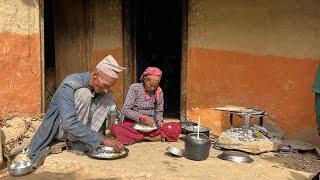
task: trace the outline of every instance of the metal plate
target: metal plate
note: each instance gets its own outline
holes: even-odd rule
[[[248,108],[244,110],[243,113],[245,113],[253,115],[264,115],[265,113],[265,111],[260,109],[250,108]]]
[[[139,131],[144,132],[151,132],[158,129],[156,125],[152,126],[150,126],[143,124],[139,123],[135,123],[133,126],[133,128]]]
[[[102,146],[103,147],[99,147],[97,150],[90,152],[88,152],[87,155],[92,158],[103,159],[107,160],[111,160],[123,158],[127,157],[128,155],[129,150],[126,148],[124,148],[124,151],[120,152],[114,152],[114,149],[112,147]]]
[[[250,156],[246,153],[241,152],[237,151],[226,151],[224,152],[219,155],[218,154],[218,158],[223,159],[221,160],[226,160],[239,163],[249,163],[253,162],[253,159],[249,157]]]
[[[255,108],[244,107],[236,106],[231,106],[229,105],[227,106],[214,108],[215,110],[224,111],[232,112],[237,113],[241,113],[255,115],[266,115],[266,112],[263,110]]]
[[[169,146],[166,148],[167,152],[168,152],[175,156],[182,157],[184,156],[184,150],[180,150],[180,149],[173,147]]]

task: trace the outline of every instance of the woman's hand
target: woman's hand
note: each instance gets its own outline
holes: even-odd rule
[[[146,115],[141,115],[139,119],[140,119],[140,121],[145,123],[150,126],[151,126],[155,125],[155,121],[150,117]]]
[[[162,120],[158,120],[157,123],[158,127],[162,127],[163,125],[163,121]]]
[[[116,139],[112,139],[105,137],[104,138],[103,144],[107,146],[112,147],[114,148],[116,152],[120,152],[124,150],[124,146],[117,140]]]

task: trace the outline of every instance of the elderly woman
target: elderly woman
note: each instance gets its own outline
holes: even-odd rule
[[[130,86],[127,94],[122,112],[125,117],[124,123],[113,125],[110,129],[111,134],[119,141],[123,144],[132,144],[136,142],[144,139],[148,139],[152,138],[159,137],[168,141],[176,141],[181,133],[181,127],[178,123],[172,122],[167,123],[163,123],[163,106],[164,102],[162,89],[158,86],[162,76],[161,70],[155,67],[148,67],[141,76],[142,83],[135,83]],[[137,122],[145,124],[152,126],[156,124],[159,128],[151,132],[141,132],[131,127]]]

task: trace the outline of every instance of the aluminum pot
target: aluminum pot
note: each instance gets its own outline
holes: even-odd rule
[[[180,122],[182,129],[181,134],[185,134],[186,136],[186,129],[185,128],[189,126],[197,126],[198,124],[194,122],[188,121],[182,121]]]
[[[207,159],[209,155],[211,146],[211,141],[208,136],[207,136],[203,134],[199,134],[199,138],[197,137],[197,133],[191,133],[186,136],[185,143],[185,157],[189,159],[199,161]]]
[[[185,129],[185,134],[187,135],[191,133],[197,133],[198,130],[198,126],[187,126]],[[203,134],[209,137],[210,129],[206,127],[202,126],[200,126],[199,133]]]

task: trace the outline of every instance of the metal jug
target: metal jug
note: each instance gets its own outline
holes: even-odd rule
[[[115,106],[114,110],[109,111],[108,115],[107,116],[105,126],[106,124],[105,129],[105,134],[108,134],[109,132],[109,130],[113,124],[117,124],[122,122],[123,121],[123,117],[121,111],[116,107]]]

